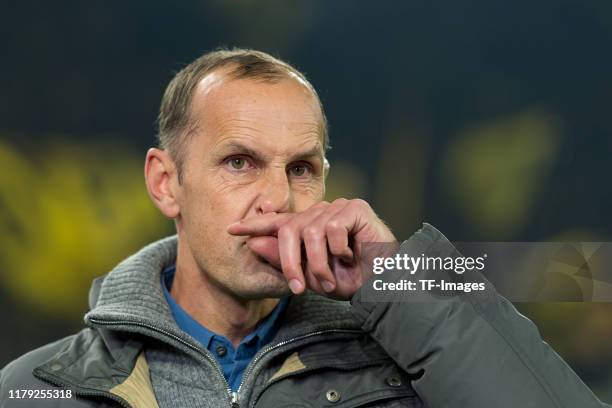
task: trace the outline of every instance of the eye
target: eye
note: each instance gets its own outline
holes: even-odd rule
[[[246,165],[247,164],[245,159],[240,157],[238,157],[230,159],[229,163],[232,168],[236,170],[240,170],[244,168]]]
[[[223,160],[224,166],[230,171],[239,172],[243,172],[248,170],[253,167],[251,161],[248,157],[242,156],[231,156]]]
[[[311,166],[305,163],[297,163],[299,164],[292,165],[289,169],[289,173],[293,176],[298,177],[302,177],[306,175],[311,172],[312,172]]]

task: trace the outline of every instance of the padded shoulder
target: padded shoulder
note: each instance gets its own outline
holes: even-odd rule
[[[6,365],[0,372],[0,402],[6,396],[2,395],[9,389],[27,389],[40,388],[43,385],[48,388],[48,384],[44,383],[36,378],[32,373],[33,369],[47,361],[67,346],[73,340],[76,335],[71,335],[33,350],[23,355]]]

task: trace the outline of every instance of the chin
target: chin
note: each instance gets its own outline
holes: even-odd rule
[[[248,285],[248,280],[245,280],[236,285],[231,289],[234,294],[243,299],[254,300],[272,298],[280,298],[288,296],[292,293],[291,292],[286,282],[258,282],[252,285]]]
[[[242,298],[249,299],[279,298],[289,296],[291,292],[286,280],[281,271],[264,260],[258,257],[253,254],[243,265],[231,284],[231,291]]]

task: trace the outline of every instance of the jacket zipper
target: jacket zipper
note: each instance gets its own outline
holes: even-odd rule
[[[145,327],[167,336],[177,341],[200,354],[210,361],[225,384],[231,408],[240,408],[240,398],[239,393],[247,378],[253,370],[256,363],[267,353],[287,345],[293,342],[324,334],[333,333],[355,333],[359,332],[358,330],[340,329],[334,329],[322,330],[310,333],[285,340],[267,347],[259,351],[247,367],[237,391],[233,392],[222,371],[217,360],[208,353],[204,353],[201,349],[173,334],[159,327],[145,323],[123,320],[106,321],[93,318],[89,318],[89,321],[95,324],[99,324],[104,326],[121,325],[129,325]],[[110,398],[117,400],[117,398],[108,392]],[[118,401],[123,404],[126,401]]]
[[[236,394],[236,398],[237,407],[239,407],[238,395],[247,378],[252,372],[258,361],[260,361],[263,356],[272,351],[285,346],[293,342],[325,334],[334,333],[361,333],[357,330],[343,329],[328,329],[326,330],[322,330],[291,338],[269,346],[259,351],[249,364],[242,378]],[[251,405],[253,408],[255,401]]]
[[[89,320],[93,323],[105,326],[120,325],[128,325],[145,327],[167,336],[177,341],[205,357],[213,366],[223,381],[229,398],[231,408],[239,408],[237,393],[232,392],[230,385],[225,378],[222,370],[215,358],[204,352],[198,347],[165,330],[156,326],[145,323],[130,321],[127,320],[123,321],[119,320],[109,321],[90,318]]]

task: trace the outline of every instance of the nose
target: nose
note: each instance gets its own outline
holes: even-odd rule
[[[289,212],[291,208],[291,190],[289,181],[285,169],[276,169],[272,172],[269,172],[262,180],[262,187],[260,196],[256,206],[256,210],[258,214],[265,214],[271,212]]]

